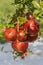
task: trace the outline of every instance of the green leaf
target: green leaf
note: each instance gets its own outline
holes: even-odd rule
[[[19,22],[19,26],[20,26],[28,20],[24,17],[18,17],[17,20],[21,21]]]
[[[38,2],[33,0],[32,3],[33,4],[35,8],[40,9],[40,6]]]
[[[40,4],[43,8],[43,1],[41,1]]]
[[[40,10],[36,9],[35,9],[33,13],[33,15],[36,15],[40,13]]]

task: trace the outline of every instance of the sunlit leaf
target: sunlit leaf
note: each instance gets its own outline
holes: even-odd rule
[[[39,3],[38,2],[33,0],[33,2],[32,2],[35,8],[39,9],[40,7]]]

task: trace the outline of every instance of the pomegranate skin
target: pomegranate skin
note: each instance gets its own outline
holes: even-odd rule
[[[15,28],[10,28],[6,29],[6,31],[4,33],[5,39],[9,41],[14,41],[15,40],[17,36],[16,35],[17,33]]]
[[[37,40],[38,36],[38,34],[34,36],[32,36],[28,35],[28,41],[31,42],[35,42],[33,41]]]
[[[28,47],[28,42],[27,41],[23,42],[21,42],[18,40],[14,41],[12,44],[12,48],[17,51],[22,52],[26,51],[26,50]]]
[[[17,37],[19,41],[26,41],[27,39],[26,31],[22,30],[19,30],[18,35]]]

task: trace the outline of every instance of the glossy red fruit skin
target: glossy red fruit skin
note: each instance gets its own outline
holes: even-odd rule
[[[27,50],[26,49],[28,48],[28,42],[27,41],[23,42],[22,42],[18,40],[14,41],[12,44],[12,48],[17,51],[19,52],[23,52]]]
[[[35,42],[33,41],[37,40],[38,36],[38,34],[34,36],[28,35],[28,41],[31,42]]]
[[[32,35],[36,35],[39,31],[39,27],[38,23],[34,23],[36,22],[32,19],[30,20],[27,21],[29,22],[26,22],[24,26],[25,30],[27,30],[28,34]]]
[[[25,17],[28,19],[26,20],[33,19],[35,18],[32,13],[26,13]]]
[[[34,35],[38,33],[38,31],[37,27],[34,22],[35,21],[30,21],[28,29],[28,33],[31,35]]]
[[[14,41],[16,38],[16,33],[17,35],[16,30],[15,28],[9,28],[5,30],[7,31],[4,32],[5,39],[9,41]]]
[[[17,37],[19,41],[26,41],[27,39],[26,31],[22,30],[19,30],[18,35]]]

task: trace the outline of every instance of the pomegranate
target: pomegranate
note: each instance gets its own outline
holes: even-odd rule
[[[17,51],[22,52],[26,51],[26,50],[28,47],[28,42],[27,41],[23,42],[22,42],[18,40],[17,40],[13,42],[12,43],[12,48]]]
[[[27,39],[26,31],[24,30],[19,30],[18,35],[17,33],[18,37],[17,35],[18,40],[22,41],[26,41]]]
[[[16,29],[14,28],[10,28],[6,29],[6,31],[4,33],[5,39],[9,41],[14,41],[15,40],[17,36],[16,37],[17,32],[16,34]]]

